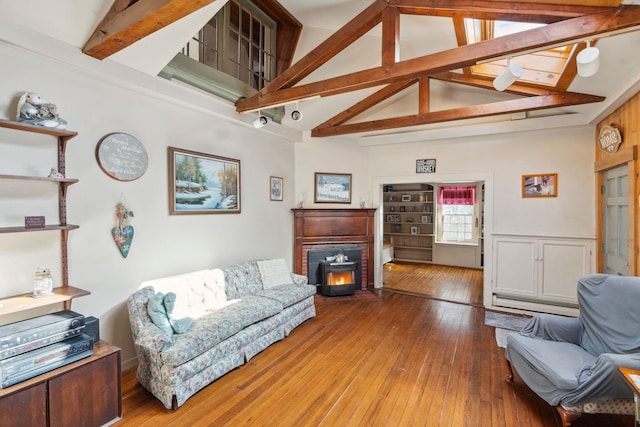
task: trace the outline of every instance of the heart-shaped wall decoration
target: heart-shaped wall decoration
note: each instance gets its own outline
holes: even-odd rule
[[[133,212],[126,208],[123,202],[116,205],[115,224],[111,231],[112,236],[120,252],[124,258],[126,258],[130,250],[134,234],[134,229],[130,224],[131,218],[133,218]]]
[[[129,252],[134,235],[134,230],[132,226],[127,226],[124,230],[113,228],[112,231],[112,236],[120,252],[125,259]]]

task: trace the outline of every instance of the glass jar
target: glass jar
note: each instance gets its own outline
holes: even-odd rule
[[[42,267],[38,267],[35,272],[34,285],[34,289],[33,296],[37,297],[49,295],[53,293],[53,282],[51,274],[49,269]]]

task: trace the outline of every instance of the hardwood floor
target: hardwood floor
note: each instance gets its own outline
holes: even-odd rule
[[[480,269],[465,268],[419,263],[394,262],[385,264],[383,268],[383,285],[385,289],[409,293],[446,301],[456,302],[478,306],[483,306],[483,278],[484,270]]]
[[[352,297],[316,297],[317,316],[298,327],[285,339],[271,346],[242,366],[227,374],[195,395],[175,412],[166,409],[136,382],[134,370],[123,374],[123,418],[117,426],[359,426],[562,426],[555,410],[530,391],[516,375],[513,385],[504,382],[503,352],[495,343],[494,328],[484,325],[485,310],[481,307],[445,301],[393,291],[363,291]],[[585,415],[573,423],[574,427],[634,426],[633,416]]]

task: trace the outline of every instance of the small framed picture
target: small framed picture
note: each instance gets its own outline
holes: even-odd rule
[[[410,230],[410,232],[412,235],[416,235],[419,234],[419,227],[415,226],[412,226]]]
[[[389,222],[399,222],[400,220],[400,216],[396,214],[388,214],[386,217],[386,221]]]
[[[421,222],[424,223],[431,223],[431,217],[427,215],[423,215],[421,218]]]
[[[351,184],[352,174],[331,173],[316,173],[315,172],[314,203],[351,203]]]
[[[280,177],[270,176],[270,200],[275,201],[283,201],[283,179],[284,178]]]
[[[402,199],[401,197],[402,202],[409,202],[411,201],[411,197],[413,197],[409,194],[406,194],[402,195]]]
[[[396,233],[400,233],[401,231],[401,226],[399,224],[395,224],[393,228],[393,232]]]
[[[558,175],[554,173],[552,174],[547,174],[525,175],[522,176],[522,197],[525,198],[553,197],[557,197]]]

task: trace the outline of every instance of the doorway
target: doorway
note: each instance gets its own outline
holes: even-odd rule
[[[492,247],[490,243],[493,230],[493,174],[485,172],[460,173],[444,174],[438,173],[430,174],[422,179],[416,179],[416,175],[388,176],[376,176],[372,178],[373,205],[376,209],[376,229],[374,265],[374,287],[383,289],[384,275],[384,265],[387,261],[386,256],[387,252],[383,242],[385,220],[388,216],[383,212],[384,202],[384,190],[386,185],[397,185],[410,182],[414,183],[435,184],[445,182],[451,183],[468,182],[477,182],[484,183],[483,191],[482,216],[484,220],[481,225],[483,250],[481,254],[482,270],[480,270],[482,277],[482,304],[486,307],[492,306],[492,292],[491,283],[493,259]],[[422,232],[422,215],[420,215],[420,224],[415,224]],[[426,266],[443,265],[439,261]]]

